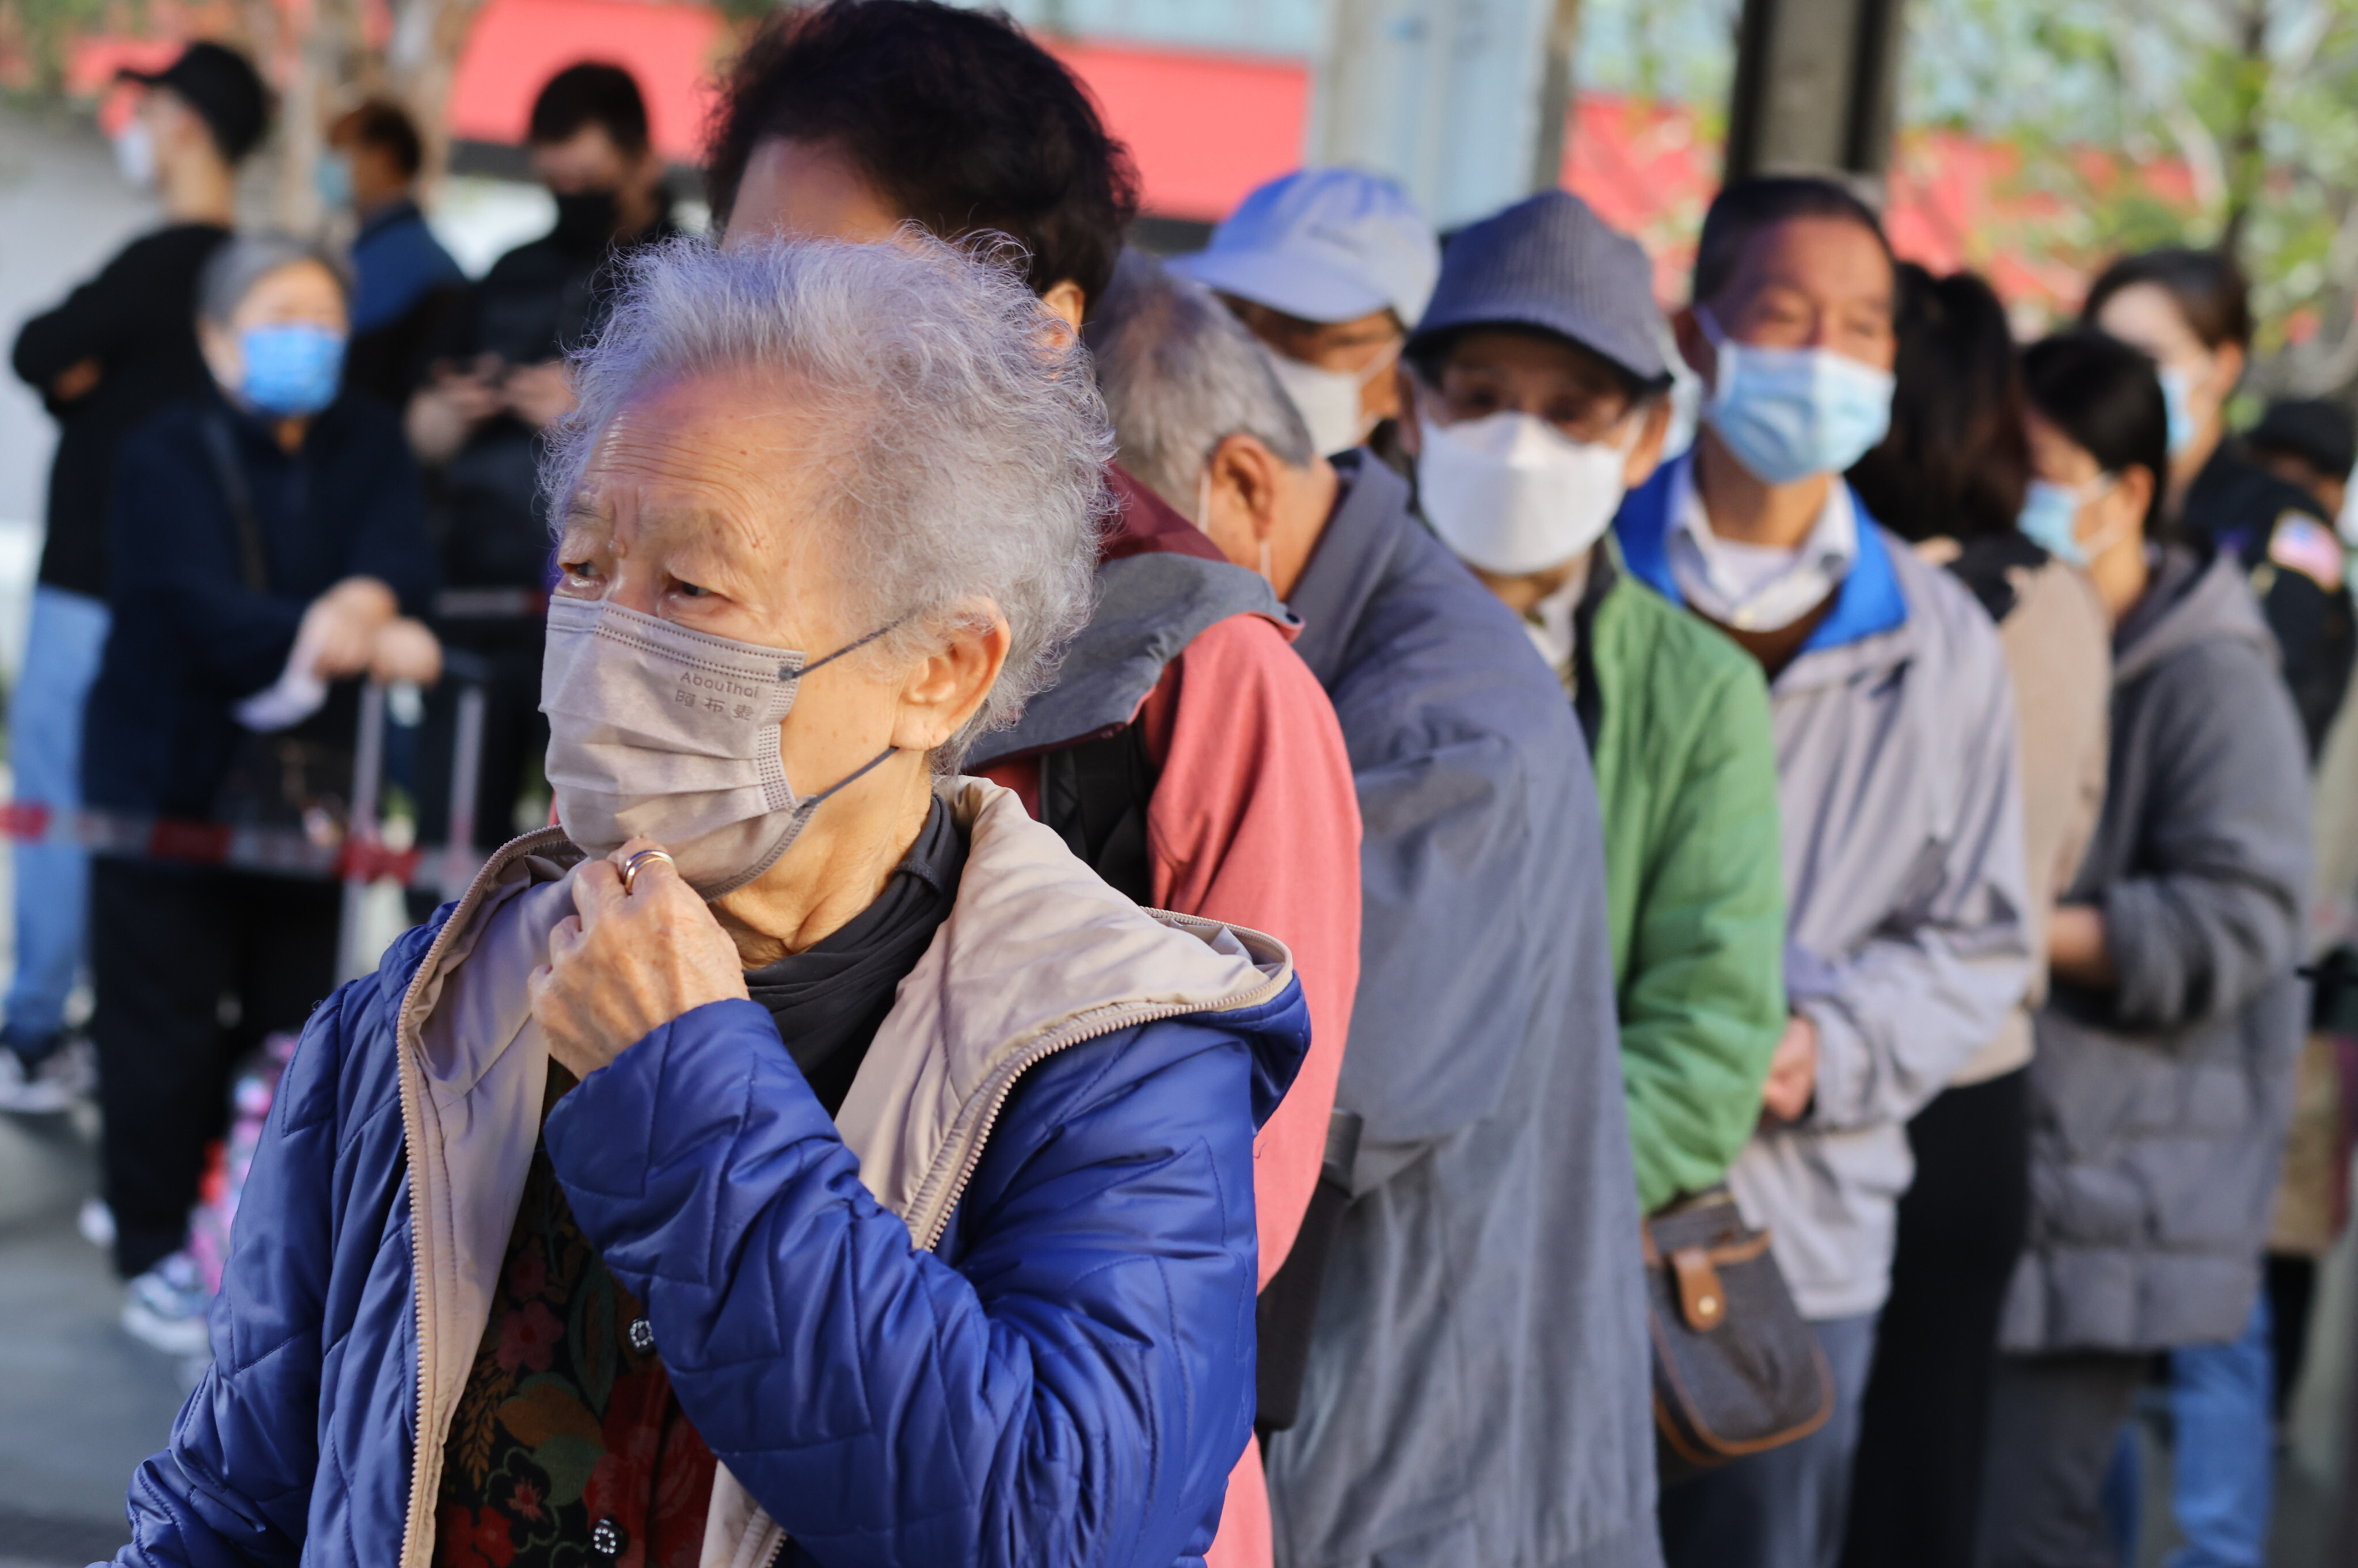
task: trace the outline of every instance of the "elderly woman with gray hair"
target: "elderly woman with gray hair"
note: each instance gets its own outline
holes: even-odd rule
[[[1012,276],[931,241],[805,243],[720,254],[687,241],[638,256],[604,339],[576,361],[581,402],[551,460],[562,568],[543,687],[559,824],[509,845],[465,895],[316,1014],[292,1063],[243,1206],[206,1380],[132,1488],[133,1563],[400,1564],[1170,1564],[1198,1560],[1252,1418],[1252,1138],[1306,1047],[1306,1012],[1284,948],[1258,934],[1143,911],[1098,881],[1007,792],[955,772],[977,735],[1010,719],[1087,609],[1109,438],[1082,352]]]
[[[284,235],[254,234],[224,242],[199,278],[197,335],[215,385],[207,395],[167,406],[123,441],[109,493],[110,633],[87,709],[82,762],[84,802],[141,826],[141,849],[180,854],[183,862],[101,854],[92,864],[93,1037],[102,1066],[105,1191],[114,1217],[116,1267],[128,1281],[124,1325],[157,1346],[186,1355],[204,1348],[206,1291],[181,1245],[211,1141],[222,1130],[231,1065],[272,1032],[295,1031],[334,982],[339,903],[336,887],[186,860],[219,852],[230,826],[301,832],[306,814],[347,793],[357,708],[349,685],[331,701],[328,682],[360,674],[430,682],[439,668],[433,636],[401,612],[418,609],[434,585],[421,483],[393,416],[338,392],[348,307],[342,274],[318,250]]]

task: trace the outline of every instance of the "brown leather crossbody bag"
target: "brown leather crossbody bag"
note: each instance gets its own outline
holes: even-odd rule
[[[1769,1249],[1769,1234],[1747,1227],[1724,1184],[1666,1207],[1642,1223],[1660,1477],[1664,1485],[1811,1434],[1831,1417],[1834,1392],[1832,1373],[1815,1334],[1801,1317]]]

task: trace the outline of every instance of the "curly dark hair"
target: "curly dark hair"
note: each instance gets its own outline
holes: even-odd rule
[[[726,225],[754,147],[771,138],[821,142],[841,150],[892,204],[931,231],[951,240],[988,231],[1008,234],[1029,253],[1027,280],[1037,294],[1068,279],[1093,303],[1110,281],[1124,232],[1138,210],[1138,179],[1127,148],[1108,133],[1094,105],[1070,72],[1003,15],[958,9],[929,0],[831,0],[776,16],[761,29],[731,70],[708,139],[707,186],[715,222]]]

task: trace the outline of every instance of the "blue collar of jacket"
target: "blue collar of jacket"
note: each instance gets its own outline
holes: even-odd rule
[[[1861,523],[1856,557],[1837,589],[1833,607],[1801,646],[1803,654],[1846,645],[1898,628],[1908,620],[1908,606],[1880,527],[1854,492],[1850,495]],[[1687,603],[1670,568],[1668,550],[1669,503],[1675,470],[1692,460],[1692,451],[1660,465],[1647,484],[1627,496],[1612,527],[1628,570],[1677,605]]]

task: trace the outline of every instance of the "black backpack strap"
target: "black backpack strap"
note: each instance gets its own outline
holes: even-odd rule
[[[1146,752],[1141,724],[1135,720],[1115,733],[1042,754],[1039,759],[1039,813],[1042,822],[1059,833],[1072,851],[1111,886],[1141,905],[1152,903],[1152,894],[1147,822],[1156,775]]]
[[[1946,568],[1973,593],[1994,622],[2003,622],[2016,608],[2019,599],[2012,575],[2016,570],[2037,570],[2050,558],[2046,551],[2017,532],[2011,530],[1978,536],[1966,544]]]
[[[1352,1173],[1363,1129],[1362,1118],[1338,1107],[1331,1114],[1321,1173],[1290,1253],[1258,1298],[1256,1318],[1258,1347],[1256,1433],[1265,1444],[1271,1433],[1290,1428],[1297,1418],[1317,1312],[1333,1249],[1352,1195]]]
[[[216,415],[207,415],[200,427],[207,450],[239,536],[242,571],[246,587],[257,592],[269,592],[267,557],[247,478],[235,451],[234,438],[226,423]]]
[[[1593,762],[1602,721],[1602,691],[1595,669],[1594,624],[1600,606],[1618,578],[1612,553],[1601,540],[1592,550],[1587,581],[1574,615],[1574,708]]]

